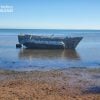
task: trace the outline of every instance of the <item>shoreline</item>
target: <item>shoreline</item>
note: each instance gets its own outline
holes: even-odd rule
[[[67,100],[100,100],[100,68],[93,69],[89,68],[82,68],[84,69],[78,68],[69,68],[60,70],[41,71],[27,71],[21,72],[17,71],[1,70],[0,71],[0,100]]]

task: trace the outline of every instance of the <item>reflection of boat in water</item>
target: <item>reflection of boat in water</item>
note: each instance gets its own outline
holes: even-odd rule
[[[27,48],[38,49],[75,49],[78,44],[82,39],[82,37],[65,37],[51,36],[45,36],[31,35],[18,35],[18,39],[19,43],[27,47]]]
[[[19,58],[24,59],[37,58],[43,59],[41,58],[46,59],[50,59],[53,58],[51,59],[55,58],[58,59],[56,58],[69,59],[80,59],[79,55],[78,54],[75,50],[36,50],[26,49],[24,48],[20,50],[19,54]]]

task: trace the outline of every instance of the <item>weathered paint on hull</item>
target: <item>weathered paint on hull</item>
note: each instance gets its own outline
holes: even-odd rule
[[[27,48],[34,49],[64,49],[64,46],[60,45],[55,45],[45,44],[41,44],[29,43],[24,43],[23,45],[27,47]]]

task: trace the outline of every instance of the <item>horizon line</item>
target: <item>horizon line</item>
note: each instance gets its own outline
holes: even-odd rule
[[[6,29],[4,30],[9,29],[25,29],[38,30],[100,30],[100,29],[84,29],[86,28],[82,29],[84,28],[78,29],[74,28],[76,29],[72,28],[73,29],[68,28],[70,29],[62,28],[0,28],[0,30],[2,30]]]

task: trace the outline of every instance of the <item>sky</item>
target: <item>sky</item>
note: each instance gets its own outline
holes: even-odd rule
[[[0,0],[0,7],[1,11],[2,9],[4,10],[7,7],[13,7],[13,11],[11,12],[0,12],[0,28],[18,28],[43,29],[100,29],[100,0]],[[5,8],[1,8],[3,7],[1,6],[5,7]]]

